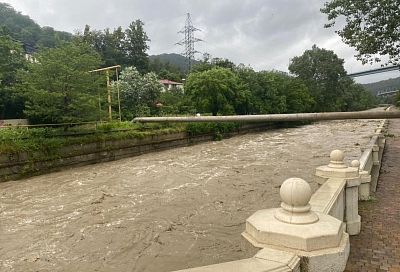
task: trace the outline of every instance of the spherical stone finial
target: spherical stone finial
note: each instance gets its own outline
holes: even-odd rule
[[[312,194],[310,185],[302,179],[298,178],[291,178],[284,181],[280,189],[280,194],[282,201],[281,208],[277,210],[275,214],[275,218],[282,222],[293,224],[309,224],[314,223],[318,221],[318,216],[313,212],[311,210],[309,203]]]
[[[290,178],[284,181],[280,189],[280,195],[282,200],[286,205],[295,207],[302,206],[306,206],[311,198],[311,190],[310,186],[307,182],[302,179],[298,178]]]
[[[330,154],[330,162],[328,166],[332,168],[346,168],[346,166],[344,162],[344,152],[340,150],[333,150]]]
[[[344,152],[340,150],[334,150],[330,153],[330,157],[331,161],[343,161],[344,159]]]
[[[354,160],[351,162],[351,166],[355,168],[359,168],[360,167],[360,163],[359,160]]]

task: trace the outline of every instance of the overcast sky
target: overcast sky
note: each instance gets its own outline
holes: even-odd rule
[[[183,49],[174,44],[183,38],[176,32],[184,26],[186,13],[191,13],[193,24],[202,31],[195,34],[205,42],[196,43],[196,49],[201,52],[206,52],[215,57],[228,58],[237,64],[242,63],[251,66],[257,70],[269,70],[273,69],[287,71],[290,59],[301,54],[315,44],[320,47],[332,50],[341,58],[345,59],[345,68],[350,73],[371,69],[379,66],[362,65],[354,56],[356,52],[343,43],[333,29],[324,29],[323,25],[326,21],[326,16],[319,11],[325,0],[113,0],[0,0],[9,3],[17,10],[29,16],[42,26],[51,26],[58,30],[72,32],[83,29],[86,23],[95,29],[114,28],[118,26],[127,27],[132,20],[141,19],[145,24],[145,30],[151,40],[149,54],[172,53],[180,53]],[[391,77],[400,77],[400,71],[361,78],[360,82],[369,82]],[[196,56],[201,59],[201,54]]]

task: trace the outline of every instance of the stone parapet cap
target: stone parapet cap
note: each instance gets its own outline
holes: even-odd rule
[[[350,167],[344,168],[334,169],[328,166],[321,166],[316,168],[315,176],[322,177],[327,179],[332,178],[355,179],[359,176],[358,169],[356,168]]]
[[[328,165],[317,167],[315,174],[318,177],[326,180],[317,179],[318,184],[322,184],[327,180],[325,179],[334,178],[352,179],[354,180],[359,177],[359,173],[358,173],[360,165],[359,161],[352,161],[352,167],[348,167],[344,162],[344,153],[339,150],[333,150],[330,155],[330,162]]]
[[[304,225],[289,224],[280,221],[275,218],[276,209],[259,210],[246,220],[246,230],[242,235],[256,247],[268,247],[272,245],[295,250],[311,251],[329,248],[337,247],[342,237],[344,230],[342,222],[334,217],[320,213],[316,213],[319,219],[316,223]]]

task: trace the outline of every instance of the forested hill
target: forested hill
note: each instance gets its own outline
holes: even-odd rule
[[[377,82],[368,84],[363,84],[363,86],[373,94],[375,95],[380,91],[388,90],[389,91],[393,90],[400,89],[400,77],[392,79],[390,79]]]
[[[41,47],[54,47],[62,41],[68,41],[72,39],[72,34],[67,32],[57,31],[52,28],[47,26],[41,27],[28,16],[24,15],[17,11],[11,6],[5,3],[0,3],[0,28],[5,28],[7,33],[14,39],[23,43],[26,50],[31,51],[35,49]]]
[[[168,63],[180,69],[181,72],[186,72],[187,68],[186,58],[181,55],[173,53],[169,53],[171,54],[166,54],[154,55],[150,56],[150,60],[155,61],[157,60],[162,63]],[[199,62],[195,60],[194,59],[193,64],[197,64]]]

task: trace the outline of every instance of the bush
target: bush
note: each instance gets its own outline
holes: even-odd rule
[[[193,136],[205,134],[213,134],[215,139],[217,140],[221,140],[224,134],[236,131],[240,128],[241,125],[239,123],[229,122],[224,123],[220,122],[222,123],[189,123],[186,128],[187,133],[191,136]]]

